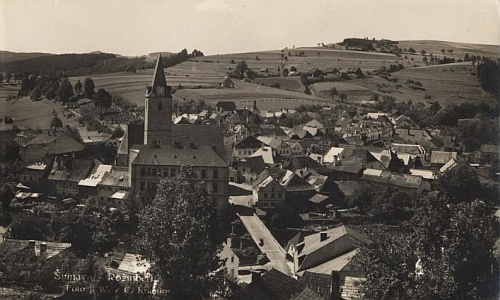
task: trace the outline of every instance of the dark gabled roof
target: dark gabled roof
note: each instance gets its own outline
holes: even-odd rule
[[[238,149],[257,148],[261,147],[262,143],[262,142],[255,137],[251,135],[249,135],[235,144],[235,148]]]
[[[252,282],[252,283],[242,288],[242,290],[230,299],[239,300],[317,300],[326,300],[326,299],[314,292],[303,283],[291,277],[290,277],[275,269],[271,269],[271,270],[262,275],[259,282]]]
[[[395,135],[400,137],[409,142],[420,145],[424,147],[437,148],[443,145],[439,140],[433,137],[430,133],[425,130],[417,129],[406,129],[399,128],[395,129]]]
[[[330,298],[333,286],[332,285],[333,282],[331,274],[324,274],[316,273],[305,271],[303,275],[299,280],[311,289],[328,300]]]
[[[304,241],[304,238],[306,235],[307,234],[302,231],[301,231],[297,234],[291,239],[287,242],[295,246]]]
[[[255,173],[259,174],[265,169],[266,165],[262,156],[256,156],[254,157],[249,157],[242,159],[235,163],[238,165],[245,166],[246,166],[250,167]]]
[[[356,190],[357,190],[360,188],[360,184],[356,181],[334,181],[337,186],[339,191],[347,197],[352,196]]]
[[[129,167],[123,167],[113,166],[110,172],[106,172],[103,177],[100,183],[98,184],[105,186],[117,186],[127,188],[129,187],[129,178],[130,174],[128,168]]]
[[[423,180],[422,176],[416,176],[405,174],[399,174],[386,171],[382,171],[380,176],[370,175],[363,174],[361,178],[363,180],[379,183],[391,185],[406,188],[413,188],[415,189],[419,187]]]
[[[134,165],[148,165],[171,166],[180,166],[187,165],[211,167],[226,167],[227,165],[226,161],[221,157],[209,146],[195,146],[186,146],[162,145],[158,147],[151,145],[133,145],[131,149],[139,150],[139,153],[132,163]]]
[[[357,174],[363,169],[363,159],[353,159],[347,161],[343,160],[341,164],[342,165],[329,164],[328,168],[338,172],[348,173]]]
[[[67,249],[71,248],[71,243],[62,243],[39,241],[33,241],[34,245],[30,245],[30,240],[5,239],[0,245],[0,261],[3,261],[4,259],[11,260],[17,254],[15,253],[23,252],[26,254],[34,256],[41,256],[40,247],[41,243],[46,243],[46,258],[50,258],[55,256]],[[20,263],[27,263],[25,261]]]
[[[223,108],[226,111],[232,111],[236,110],[236,106],[234,101],[220,101],[216,103],[216,104],[217,109],[219,107]]]
[[[40,145],[44,147],[45,153],[52,154],[62,154],[67,153],[78,152],[83,150],[83,145],[79,142],[65,133],[64,134],[60,134],[56,136],[50,136],[47,134],[41,134],[34,139],[29,142],[28,145]]]
[[[445,164],[452,158],[456,159],[457,157],[457,152],[434,151],[433,151],[431,154],[431,163],[434,164],[439,164],[443,165]]]
[[[67,181],[78,182],[86,178],[94,166],[96,161],[91,160],[72,158],[62,158],[67,159],[71,161],[65,165],[59,165],[58,159],[56,158],[51,171],[48,177],[49,180],[62,181]]]
[[[226,152],[222,132],[219,126],[211,124],[194,125],[190,124],[172,124],[172,133],[173,141],[181,143],[184,146],[189,146],[192,141],[197,145],[204,146],[209,146],[211,147],[215,145],[216,151],[219,155],[221,157],[226,159]],[[123,140],[118,152],[121,154],[127,154],[132,145],[142,144],[144,140],[144,123],[138,124],[129,124]]]

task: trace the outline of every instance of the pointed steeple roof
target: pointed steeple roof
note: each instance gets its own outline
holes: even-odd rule
[[[159,54],[158,57],[155,69],[154,76],[151,83],[152,91],[155,91],[157,86],[162,86],[166,89],[167,89],[167,85],[163,66],[161,54]]]

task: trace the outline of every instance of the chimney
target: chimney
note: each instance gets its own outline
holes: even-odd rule
[[[252,270],[252,281],[250,282],[254,283],[258,283],[256,284],[260,283],[261,279],[261,272],[257,270]]]
[[[333,271],[331,275],[332,284],[331,287],[330,295],[330,299],[334,300],[341,299],[340,281],[340,277],[338,272]]]
[[[40,253],[45,253],[47,250],[47,244],[46,242],[42,242],[40,245]]]
[[[335,156],[334,154],[333,159],[334,166],[338,166],[337,165],[338,158],[336,154]]]
[[[35,242],[36,244],[35,240],[29,240],[29,246],[33,248],[35,247]]]
[[[325,241],[328,237],[327,233],[325,232],[321,232],[320,235],[320,242]]]

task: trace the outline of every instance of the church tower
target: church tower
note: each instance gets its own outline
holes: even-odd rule
[[[144,142],[147,145],[162,145],[171,144],[172,140],[172,97],[170,91],[170,87],[167,86],[161,55],[161,53],[158,57],[151,85],[146,87],[145,106]]]

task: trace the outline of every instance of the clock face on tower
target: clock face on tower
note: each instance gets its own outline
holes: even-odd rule
[[[156,88],[155,92],[157,96],[165,96],[165,88],[161,86],[160,86]]]

